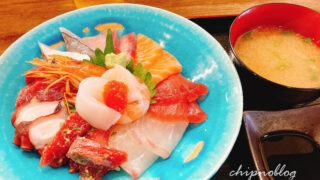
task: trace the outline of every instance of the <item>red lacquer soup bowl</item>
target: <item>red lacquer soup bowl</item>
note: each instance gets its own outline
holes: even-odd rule
[[[264,4],[253,7],[243,12],[237,17],[235,19],[230,28],[229,37],[232,58],[237,67],[243,87],[244,93],[245,104],[249,109],[253,107],[256,109],[281,109],[291,107],[300,103],[305,103],[315,99],[320,95],[320,88],[299,88],[287,86],[270,81],[254,72],[253,70],[246,66],[243,62],[237,55],[234,50],[234,46],[237,39],[243,34],[251,30],[261,26],[272,26],[281,27],[285,29],[289,29],[304,36],[312,39],[312,41],[320,47],[320,14],[312,9],[297,5],[284,3],[272,3],[270,4]]]

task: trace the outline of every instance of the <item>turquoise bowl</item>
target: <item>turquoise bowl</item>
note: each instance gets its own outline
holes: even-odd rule
[[[19,90],[25,86],[23,73],[33,66],[25,62],[41,55],[38,43],[53,44],[63,39],[58,27],[65,27],[80,36],[90,36],[99,33],[93,28],[98,24],[110,22],[116,22],[121,24],[126,28],[123,33],[133,32],[145,34],[160,44],[180,61],[183,67],[182,75],[193,81],[204,83],[208,86],[210,92],[200,105],[203,110],[208,114],[208,119],[200,124],[193,124],[189,126],[182,139],[169,158],[165,160],[159,159],[138,179],[151,179],[155,178],[166,179],[208,179],[216,173],[229,154],[237,138],[241,124],[243,105],[243,99],[241,85],[236,71],[226,52],[216,40],[204,30],[190,21],[178,15],[159,9],[142,5],[126,4],[114,4],[94,6],[77,10],[58,16],[36,27],[24,35],[9,47],[2,55],[0,59],[0,94],[2,98],[0,106],[0,179],[58,179],[78,179],[78,174],[69,174],[67,166],[55,169],[49,167],[41,168],[39,164],[39,155],[34,152],[25,152],[12,144],[14,129],[10,122],[11,114],[14,110],[15,99]],[[200,141],[204,141],[204,147],[195,159],[184,164],[184,161]],[[129,175],[122,171],[118,172],[114,171],[107,174],[104,179],[130,179]],[[91,30],[87,33],[81,32],[86,26]]]

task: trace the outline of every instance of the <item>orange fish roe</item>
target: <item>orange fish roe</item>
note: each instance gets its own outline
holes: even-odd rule
[[[114,81],[109,81],[104,87],[103,97],[104,101],[105,104],[109,107],[119,112],[120,112],[125,109],[127,105],[127,101],[128,87],[123,83],[118,81],[112,80]]]

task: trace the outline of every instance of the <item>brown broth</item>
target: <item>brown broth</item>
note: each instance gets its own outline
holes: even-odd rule
[[[234,47],[236,54],[246,66],[259,75],[271,81],[288,86],[302,88],[313,88],[320,87],[320,48],[315,44],[314,44],[310,38],[306,38],[299,34],[292,31],[274,27],[259,27],[240,36],[237,40]]]

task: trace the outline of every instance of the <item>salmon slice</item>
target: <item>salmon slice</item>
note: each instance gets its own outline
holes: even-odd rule
[[[142,64],[144,69],[148,69],[158,60],[159,60],[162,55],[163,52],[161,46],[154,41],[145,35],[139,34],[137,36],[137,41],[136,58],[134,62],[134,65],[138,64],[136,63],[140,63]]]
[[[176,73],[180,73],[182,69],[181,65],[175,57],[168,52],[163,50],[162,50],[161,46],[151,39],[144,35],[140,34],[138,34],[137,39],[137,49],[136,58],[134,64],[135,66],[138,62],[142,64],[144,69],[148,69],[149,71],[152,75],[152,80],[158,82],[159,82],[171,75]]]
[[[152,81],[159,82],[160,82],[169,76],[173,74],[176,74],[181,72],[182,71],[182,67],[178,60],[172,55],[166,51],[163,51],[163,53],[159,60],[154,63],[149,69],[149,71],[152,75]]]

